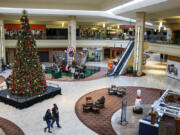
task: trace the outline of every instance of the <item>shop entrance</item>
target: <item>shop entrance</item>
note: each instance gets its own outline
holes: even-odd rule
[[[49,62],[49,52],[39,52],[40,62]]]

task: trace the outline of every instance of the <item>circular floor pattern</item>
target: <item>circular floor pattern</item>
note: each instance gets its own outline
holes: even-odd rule
[[[160,92],[163,91],[159,89],[140,87],[126,87],[127,89],[127,95],[122,98],[115,95],[108,95],[107,88],[96,90],[85,95],[80,98],[77,102],[75,106],[75,110],[78,117],[85,125],[100,135],[116,135],[111,125],[111,118],[114,113],[121,108],[122,100],[122,99],[126,98],[128,101],[128,106],[130,106],[134,105],[134,102],[137,95],[136,96],[136,91],[137,89],[141,89],[142,93],[141,97],[142,97],[143,104],[151,104],[157,99],[160,97]],[[92,97],[94,102],[99,98],[104,95],[106,100],[105,104],[105,108],[101,110],[100,109],[100,114],[94,114],[90,112],[88,113],[83,113],[82,110],[82,104],[86,103],[85,102],[85,99],[87,96],[90,97],[88,96]]]
[[[0,126],[2,130],[3,130],[6,135],[26,135],[24,133],[17,125],[10,121],[1,117],[0,118]]]
[[[114,113],[111,119],[111,123],[113,128],[117,135],[138,135],[139,125],[139,120],[143,118],[147,115],[151,108],[151,105],[145,105],[144,103],[143,108],[143,113],[141,114],[137,114],[133,113],[132,108],[134,106],[128,106],[126,111],[126,115],[127,115],[126,119],[128,122],[129,123],[125,126],[123,126],[120,124],[121,116],[121,111],[122,111],[121,109]]]
[[[0,135],[6,135],[2,129],[0,127]]]
[[[94,74],[93,74],[90,76],[83,79],[81,79],[75,80],[69,77],[65,77],[65,76],[61,78],[57,79],[53,79],[46,77],[47,80],[56,81],[67,81],[71,82],[76,81],[87,81],[99,79],[105,77],[107,74],[107,68],[103,67],[100,67],[100,71]]]

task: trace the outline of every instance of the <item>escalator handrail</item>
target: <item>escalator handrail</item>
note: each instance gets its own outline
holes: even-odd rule
[[[125,61],[122,65],[122,67],[119,72],[118,74],[121,75],[123,70],[126,65],[126,64],[129,59],[129,58],[131,55],[134,49],[134,43],[132,43],[130,48],[129,49],[127,57],[125,60]]]
[[[117,72],[116,71],[124,57],[124,56],[128,50],[128,49],[133,41],[129,41],[129,42],[125,50],[124,52],[123,50],[123,54],[121,56],[121,58],[120,58],[118,63],[113,70],[113,72],[109,75],[113,75]]]
[[[127,50],[124,55],[121,61],[119,66],[120,66],[116,71],[115,73],[118,74],[121,72],[122,68],[123,66],[124,68],[124,63],[126,62],[127,58],[132,50],[133,48],[133,42],[130,42],[132,43],[128,46]]]

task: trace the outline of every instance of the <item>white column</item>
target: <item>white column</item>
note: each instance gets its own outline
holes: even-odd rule
[[[4,22],[1,18],[0,21],[0,70],[1,72],[2,60],[3,60],[5,65],[6,61],[6,58],[5,55],[6,57],[5,52],[5,41],[4,28]]]
[[[168,43],[171,43],[172,39],[172,30],[169,28],[167,28],[167,39]]]
[[[145,23],[145,13],[143,12],[140,12],[136,13],[136,20],[135,35],[135,44],[134,59],[133,69],[136,73],[137,76],[141,76],[142,74],[143,65],[143,61],[144,45],[144,39]]]
[[[69,54],[69,52],[72,51],[73,51],[75,56],[76,51],[76,17],[75,16],[71,16],[69,17],[68,30],[68,43],[69,41],[68,49],[68,64],[71,64],[74,59],[74,55],[72,58]]]

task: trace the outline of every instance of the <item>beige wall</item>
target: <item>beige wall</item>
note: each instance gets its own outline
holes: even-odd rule
[[[171,25],[170,27],[173,31],[176,30],[180,30],[180,24],[173,24],[175,25]]]
[[[180,57],[180,45],[165,44],[152,43],[148,43],[148,50],[153,52],[162,53],[160,54],[165,54],[173,56]]]
[[[115,47],[126,48],[126,47],[129,42],[129,40],[100,40],[78,40],[76,41],[77,47],[94,48],[103,48],[105,46],[110,47],[114,47],[115,44]],[[37,40],[36,43],[38,48],[60,48],[67,47],[68,45],[68,40]],[[17,40],[5,40],[5,47],[8,48],[15,48],[16,46]]]

